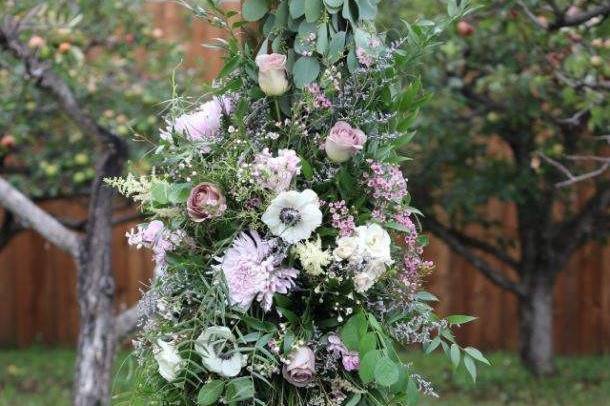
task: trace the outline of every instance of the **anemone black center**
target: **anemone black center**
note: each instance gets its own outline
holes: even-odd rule
[[[279,217],[282,223],[287,225],[290,226],[294,225],[300,221],[301,220],[301,216],[298,210],[297,210],[293,208],[283,208],[280,213]]]

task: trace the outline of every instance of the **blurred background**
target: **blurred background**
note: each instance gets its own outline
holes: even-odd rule
[[[404,153],[414,159],[404,166],[416,207],[424,212],[423,226],[431,238],[425,255],[436,264],[436,271],[428,277],[426,289],[441,299],[436,306],[440,314],[469,314],[478,318],[456,330],[460,343],[488,352],[493,366],[481,368],[476,385],[440,355],[407,354],[438,385],[439,399],[423,399],[422,404],[472,405],[610,405],[610,248],[604,241],[610,232],[610,199],[609,172],[610,112],[608,93],[610,86],[610,5],[603,1],[488,0],[473,3],[478,8],[455,24],[426,56],[419,72],[426,91],[419,116],[413,118],[418,135]],[[0,0],[0,22],[10,15],[22,15],[37,5],[35,22],[19,36],[30,52],[53,69],[73,90],[80,106],[100,124],[129,141],[130,154],[126,169],[139,174],[148,171],[147,154],[163,123],[160,117],[172,95],[198,96],[223,66],[221,51],[203,46],[224,34],[216,27],[196,19],[177,2]],[[20,223],[13,215],[0,209],[0,405],[69,405],[75,346],[79,331],[77,276],[72,258]],[[23,62],[0,39],[0,175],[68,228],[84,231],[96,155],[90,139],[64,113],[61,105],[26,77]],[[116,282],[115,305],[118,312],[136,304],[153,272],[149,254],[126,246],[125,232],[139,223],[137,208],[126,201],[116,201],[113,208],[112,269]],[[390,0],[382,3],[380,26],[392,37],[405,28],[402,20],[433,19],[448,11],[441,0]],[[114,391],[127,390],[131,365],[126,345],[119,356]],[[239,10],[239,1],[222,3],[223,8]]]

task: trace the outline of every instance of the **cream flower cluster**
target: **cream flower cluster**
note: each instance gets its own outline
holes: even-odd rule
[[[345,261],[353,265],[360,265],[359,270],[353,277],[354,284],[357,292],[362,293],[370,289],[383,274],[388,266],[394,262],[391,257],[391,238],[387,231],[377,223],[372,223],[362,226],[356,227],[353,235],[336,238],[336,247],[333,251],[334,259],[339,262]]]

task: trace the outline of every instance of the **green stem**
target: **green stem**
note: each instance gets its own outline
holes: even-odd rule
[[[277,118],[278,122],[281,122],[281,112],[279,104],[279,99],[277,98],[275,98],[274,101]]]

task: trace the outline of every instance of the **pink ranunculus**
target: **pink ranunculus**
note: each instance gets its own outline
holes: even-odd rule
[[[289,83],[286,76],[286,63],[287,57],[284,55],[276,53],[270,54],[262,54],[257,56],[255,61],[259,69],[258,78],[259,86],[264,93],[269,96],[281,96],[289,89]]]
[[[325,142],[325,150],[330,160],[337,163],[341,163],[348,160],[363,148],[363,146],[367,139],[365,133],[359,129],[351,127],[349,124],[343,121],[338,121],[332,128]]]
[[[283,377],[291,384],[298,387],[304,387],[310,384],[314,380],[316,372],[315,369],[315,354],[309,347],[303,346],[291,353],[289,359],[289,363],[285,365],[282,370]]]
[[[187,212],[190,218],[196,222],[201,222],[208,219],[222,215],[226,209],[226,200],[220,189],[216,185],[205,182],[198,185],[193,188],[187,201]]]

